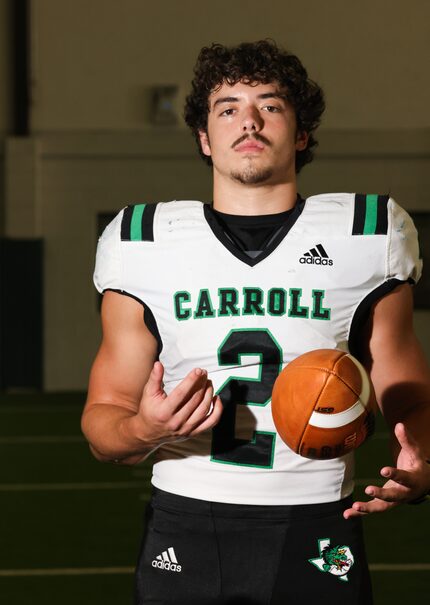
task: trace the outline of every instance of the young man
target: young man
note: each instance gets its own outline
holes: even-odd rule
[[[108,227],[100,240],[94,283],[103,294],[103,341],[92,370],[83,428],[97,459],[134,465],[155,450],[154,492],[137,572],[137,603],[207,604],[332,603],[339,598],[350,604],[370,604],[372,600],[359,516],[421,498],[430,489],[428,434],[430,380],[425,360],[413,333],[411,287],[421,274],[416,233],[409,216],[388,196],[326,194],[303,200],[297,195],[296,174],[312,157],[314,134],[324,108],[322,90],[311,81],[298,59],[267,40],[228,48],[216,44],[200,52],[185,117],[196,137],[201,154],[213,165],[214,193],[212,206],[190,201],[128,207]],[[395,466],[382,467],[385,487],[368,486],[369,502],[352,502],[352,454],[334,460],[312,461],[291,453],[276,433],[269,409],[272,385],[283,365],[306,351],[320,348],[350,349],[369,368],[381,409],[394,433]],[[315,248],[331,263],[300,263]]]

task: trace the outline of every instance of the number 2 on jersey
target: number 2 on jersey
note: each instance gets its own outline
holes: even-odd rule
[[[230,376],[217,392],[223,403],[224,410],[218,425],[213,429],[212,442],[212,454],[211,458],[213,462],[261,468],[272,468],[275,444],[276,434],[272,432],[254,430],[251,440],[236,438],[237,405],[252,406],[265,406],[270,402],[274,382],[282,368],[282,349],[268,329],[239,329],[230,331],[218,350],[219,366],[245,366],[247,357],[259,357],[259,374],[257,378],[250,378]],[[249,367],[255,368],[255,364]]]

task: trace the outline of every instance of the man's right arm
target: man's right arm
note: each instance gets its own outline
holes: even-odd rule
[[[218,422],[222,411],[222,405],[219,397],[214,397],[213,388],[205,370],[195,367],[167,396],[163,387],[163,366],[157,359],[157,342],[144,323],[141,304],[129,297],[108,290],[103,297],[102,312],[103,340],[91,371],[88,396],[82,419],[82,429],[96,458],[102,461],[135,464],[163,443],[188,438],[210,429]]]

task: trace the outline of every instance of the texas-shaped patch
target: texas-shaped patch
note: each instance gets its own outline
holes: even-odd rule
[[[349,547],[345,545],[339,545],[331,546],[329,538],[318,539],[319,557],[308,559],[308,561],[317,567],[322,572],[327,572],[338,577],[341,581],[348,581],[347,575],[354,563],[354,558]]]

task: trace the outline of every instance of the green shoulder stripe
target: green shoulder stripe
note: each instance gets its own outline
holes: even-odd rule
[[[354,217],[352,235],[365,235],[386,234],[388,227],[388,203],[389,195],[365,194],[355,194]]]
[[[121,226],[121,241],[154,241],[154,235],[153,226],[154,216],[157,204],[140,204],[127,206],[124,211]]]

